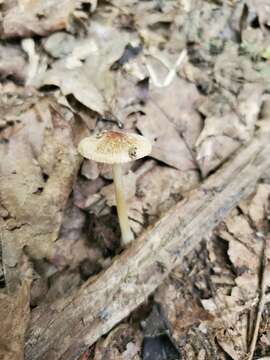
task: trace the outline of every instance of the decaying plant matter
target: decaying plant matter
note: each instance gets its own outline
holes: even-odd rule
[[[126,316],[146,299],[166,277],[172,269],[181,263],[183,259],[196,245],[202,236],[206,236],[211,229],[244,197],[248,196],[253,191],[258,178],[269,167],[269,134],[267,133],[256,139],[246,148],[241,151],[231,163],[226,166],[173,208],[149,230],[142,234],[128,250],[116,259],[109,269],[94,281],[90,279],[79,292],[65,300],[61,300],[49,307],[44,307],[39,310],[35,311],[27,345],[26,355],[27,359],[40,359],[64,357],[73,357],[84,350]],[[59,339],[67,339],[63,343]]]
[[[270,355],[268,283],[269,254],[267,248],[269,235],[268,212],[269,203],[270,57],[269,5],[267,0],[190,0],[107,1],[87,0],[1,0],[0,5],[0,213],[0,331],[0,358],[18,360],[23,358],[25,336],[27,332],[26,359],[155,360],[162,353],[163,360],[181,358],[190,360],[263,358]],[[128,148],[128,157],[140,159],[122,164],[123,186],[128,209],[120,205],[124,218],[119,227],[117,208],[111,165],[93,161],[92,153],[84,159],[78,152],[78,143],[96,133],[132,134],[135,138],[143,136],[152,143],[152,153],[141,159],[139,148]],[[123,246],[123,238],[127,242],[134,237],[134,241]]]

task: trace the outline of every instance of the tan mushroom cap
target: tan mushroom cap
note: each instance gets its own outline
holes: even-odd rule
[[[124,163],[138,159],[150,154],[152,146],[149,140],[142,136],[136,134],[113,131],[105,131],[83,139],[78,146],[78,151],[83,157],[99,162],[111,164],[118,163]]]

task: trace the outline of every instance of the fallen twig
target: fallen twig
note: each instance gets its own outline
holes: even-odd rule
[[[146,231],[125,251],[113,262],[112,266],[94,279],[89,279],[78,292],[67,298],[58,301],[50,305],[41,306],[34,310],[26,346],[26,359],[36,360],[77,359],[81,353],[139,306],[162,282],[174,267],[180,264],[185,256],[198,244],[200,240],[220,222],[239,201],[252,193],[259,178],[270,165],[270,136],[268,132],[254,138],[252,142],[218,171],[204,182],[201,186],[173,208],[151,228]]]
[[[265,247],[266,249],[266,242],[264,238],[264,245],[262,253],[261,268],[260,295],[257,312],[256,320],[253,332],[252,340],[251,341],[250,348],[247,360],[252,360],[253,358],[256,346],[259,330],[261,320],[266,298],[265,299],[265,294],[267,285],[266,278],[266,265],[267,261]]]

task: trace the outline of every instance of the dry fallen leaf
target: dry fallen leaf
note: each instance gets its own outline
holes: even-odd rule
[[[68,28],[70,22],[70,18],[79,3],[77,0],[60,0],[55,1],[47,0],[39,0],[35,1],[21,0],[17,4],[7,10],[4,14],[2,21],[2,27],[1,36],[5,38],[16,37],[30,37],[34,35],[44,36],[55,31]]]
[[[171,334],[177,344],[180,342],[181,338],[192,326],[197,325],[203,321],[207,320],[211,320],[211,315],[201,306],[196,298],[191,295],[188,297],[186,293],[183,297],[183,292],[178,290],[181,288],[182,283],[176,279],[175,280],[173,274],[155,293],[155,300],[161,307],[162,314],[164,315],[168,323]]]
[[[248,214],[253,223],[257,229],[264,229],[265,225],[265,219],[269,209],[270,184],[259,184],[258,187],[257,191],[249,206],[248,210]]]
[[[122,324],[118,326],[104,339],[99,340],[96,346],[94,360],[117,360],[115,359],[124,360],[140,360],[141,358],[140,354],[143,338],[141,331],[137,329],[131,325],[127,324]]]
[[[261,27],[261,29],[266,33],[270,24],[269,21],[270,9],[269,2],[266,0],[251,0],[249,4],[250,9],[254,11],[255,10],[258,16],[259,23]]]
[[[58,110],[53,100],[48,98],[41,101],[34,108],[25,110],[20,114],[8,133],[8,140],[1,143],[1,156],[5,156],[6,161],[1,164],[1,204],[9,214],[4,219],[4,224],[2,230],[3,240],[2,247],[3,263],[6,274],[7,286],[15,287],[19,277],[17,272],[22,249],[26,247],[29,254],[34,257],[43,257],[49,255],[52,243],[56,240],[62,221],[64,208],[72,188],[74,177],[78,169],[80,162],[76,149],[76,138],[80,138],[85,131],[85,125],[78,123],[74,123],[72,119],[68,122]]]
[[[199,180],[197,172],[193,171],[181,171],[165,166],[158,165],[138,179],[137,184],[137,190],[136,192],[138,200],[142,205],[143,211],[149,216],[159,216],[167,210],[173,203],[181,198],[185,192],[196,186]],[[133,203],[130,203],[130,209],[132,212]]]
[[[150,101],[149,101],[144,109],[145,116],[140,116],[137,122],[137,127],[141,133],[151,141],[153,145],[151,155],[152,157],[178,169],[184,171],[197,168],[191,154],[191,153],[182,137],[180,135],[176,130],[175,126],[171,123],[157,105]]]
[[[68,69],[60,63],[55,65],[54,69],[47,71],[42,81],[42,85],[54,85],[60,88],[62,92],[65,96],[72,94],[77,100],[90,109],[100,114],[104,115],[108,109],[106,105],[103,97],[101,93],[89,77],[86,76],[84,66],[77,69]]]
[[[245,359],[247,354],[250,349],[250,333],[246,330],[252,328],[250,322],[252,318],[250,314],[256,308],[258,300],[258,291],[260,282],[261,264],[264,245],[263,233],[267,219],[269,200],[269,185],[260,183],[254,196],[244,201],[241,206],[242,212],[234,210],[224,223],[225,229],[222,225],[216,234],[228,242],[228,255],[236,276],[233,284],[225,286],[219,285],[212,298],[200,300],[205,308],[216,318],[211,325],[216,329],[216,337],[218,342],[225,352],[231,356],[234,360]],[[270,284],[269,276],[270,272],[270,264],[268,263],[265,268],[266,287]],[[269,259],[268,249],[266,255]]]
[[[230,111],[222,115],[210,116],[206,118],[204,128],[196,142],[197,152],[197,160],[203,175],[206,176],[209,172],[217,167],[233,153],[241,144],[250,140],[253,135],[256,123],[260,110],[262,102],[263,86],[259,84],[248,84],[243,86],[242,90],[237,98],[237,102],[236,109]]]
[[[18,81],[22,83],[25,78],[26,74],[26,62],[24,58],[24,55],[20,48],[16,46],[12,45],[1,45],[0,48],[1,57],[0,60],[0,72],[1,78],[6,78],[11,76]]]

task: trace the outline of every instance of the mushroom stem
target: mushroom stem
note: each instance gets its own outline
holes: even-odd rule
[[[129,225],[127,206],[124,193],[123,180],[121,165],[121,164],[116,163],[118,164],[113,164],[113,174],[116,200],[117,210],[120,226],[122,237],[122,242],[124,246],[134,239],[134,237]]]

